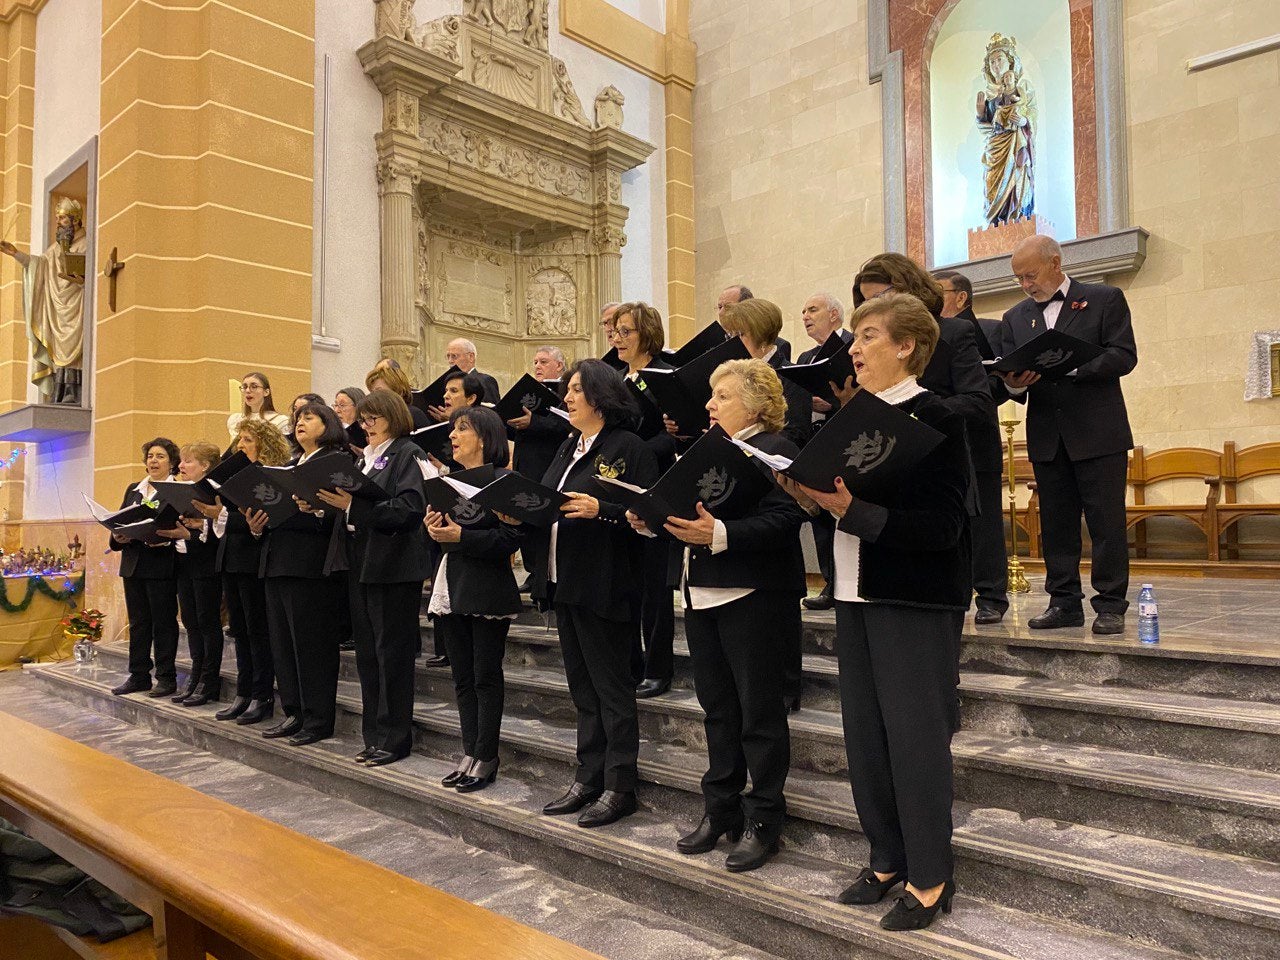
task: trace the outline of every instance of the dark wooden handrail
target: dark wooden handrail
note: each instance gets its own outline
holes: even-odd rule
[[[159,955],[170,960],[204,960],[206,951],[221,960],[563,960],[586,960],[596,955],[152,773],[0,712],[0,814],[153,916]]]

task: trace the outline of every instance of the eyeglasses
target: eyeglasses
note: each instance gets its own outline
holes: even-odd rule
[[[635,329],[620,326],[614,328],[612,335],[618,339],[623,340],[628,339],[637,332]]]
[[[238,387],[241,393],[254,390],[261,390],[266,389],[261,384],[253,383],[251,384],[242,384]]]
[[[887,285],[885,289],[868,299],[876,299],[884,297],[894,292],[894,287],[891,285]]]
[[[378,420],[383,419],[380,415],[368,415],[363,417],[359,418],[359,424],[363,427],[367,428],[375,425]]]

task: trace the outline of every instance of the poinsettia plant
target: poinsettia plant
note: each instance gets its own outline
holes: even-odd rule
[[[65,633],[83,637],[95,642],[101,640],[105,615],[97,609],[89,609],[75,613],[69,614],[60,621]]]

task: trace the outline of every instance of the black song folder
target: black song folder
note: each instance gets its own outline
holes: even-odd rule
[[[834,402],[835,396],[831,388],[832,383],[843,389],[849,377],[854,377],[854,371],[847,344],[840,338],[838,333],[833,332],[820,348],[817,360],[808,364],[786,365],[779,368],[778,373],[784,378],[800,386],[811,394],[829,402]]]
[[[158,537],[157,530],[172,529],[180,524],[178,510],[167,504],[162,504],[159,509],[143,504],[136,504],[117,511],[109,511],[85,495],[84,499],[94,519],[105,528],[125,539],[151,543],[174,542],[168,538]]]
[[[485,508],[510,517],[523,523],[538,527],[551,527],[560,517],[560,506],[570,499],[566,495],[514,472],[509,472],[499,477],[479,491],[472,499]]]
[[[446,370],[443,374],[425,388],[411,393],[411,404],[429,413],[429,406],[442,407],[444,403],[444,396],[446,383],[451,377],[455,377],[460,371],[456,365]]]
[[[983,362],[988,368],[997,372],[1017,372],[1032,371],[1049,380],[1058,379],[1101,355],[1104,348],[1050,328],[1024,344],[1005,357],[998,358],[992,362]]]
[[[435,457],[443,463],[450,463],[452,459],[452,444],[450,438],[452,426],[448,420],[412,431],[408,436],[425,453]]]
[[[605,499],[620,503],[643,519],[654,534],[667,537],[664,526],[670,515],[690,520],[697,519],[696,504],[700,502],[716,519],[729,520],[738,519],[754,508],[774,484],[717,424],[703,434],[648,491],[621,481],[595,476]]]
[[[192,505],[193,499],[213,506],[217,493],[215,487],[209,483],[207,477],[197,482],[179,481],[156,481],[152,484],[161,503],[171,507],[182,516],[201,519],[205,516]]]
[[[860,390],[827,421],[792,462],[751,451],[762,461],[804,485],[825,492],[835,491],[834,479],[839,475],[854,496],[868,496],[901,482],[910,471],[945,438],[942,433],[865,390]]]
[[[559,406],[560,398],[555,392],[529,374],[524,374],[502,398],[494,406],[495,411],[500,415],[504,422],[522,417],[526,408],[533,413],[545,412],[551,408]]]
[[[681,347],[673,351],[663,351],[664,358],[677,367],[683,366],[712,349],[720,345],[727,339],[728,335],[718,322],[712,322]]]
[[[455,474],[428,479],[423,485],[430,510],[450,517],[457,525],[466,527],[478,524],[485,520],[488,514],[484,507],[471,498],[471,494],[479,492],[480,484],[470,483]]]
[[[681,436],[696,436],[709,425],[709,418],[705,407],[711,396],[710,376],[719,365],[730,360],[750,358],[750,354],[740,338],[729,339],[676,370],[645,368],[640,373],[660,410],[677,423]]]
[[[647,440],[665,431],[665,425],[662,419],[662,412],[658,409],[657,402],[650,394],[645,383],[627,379],[625,381],[628,390],[637,404],[639,416],[634,432],[642,439]]]
[[[291,490],[269,472],[273,468],[266,468],[252,462],[224,483],[220,490],[231,503],[240,508],[265,511],[268,517],[267,528],[274,528],[298,512]]]

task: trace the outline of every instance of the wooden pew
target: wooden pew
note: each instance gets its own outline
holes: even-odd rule
[[[1197,526],[1206,539],[1206,560],[1217,560],[1216,512],[1218,486],[1211,481],[1222,473],[1223,455],[1211,449],[1186,447],[1173,448],[1147,453],[1143,446],[1136,446],[1131,454],[1128,471],[1128,483],[1135,503],[1126,507],[1126,527],[1134,531],[1133,547],[1137,558],[1145,559],[1148,552],[1146,521],[1152,517],[1163,516],[1185,519]],[[1178,479],[1200,479],[1208,485],[1205,501],[1197,504],[1147,504],[1148,487]]]
[[[154,957],[177,960],[301,960],[589,960],[594,954],[119,760],[0,712],[0,815],[153,916]],[[113,956],[105,944],[102,953],[79,954],[92,960]]]
[[[1247,481],[1269,476],[1280,476],[1280,442],[1264,443],[1240,449],[1230,440],[1224,446],[1221,475],[1215,480],[1222,490],[1216,509],[1216,527],[1213,538],[1213,559],[1218,559],[1218,540],[1225,539],[1229,560],[1239,560],[1238,522],[1246,518],[1262,516],[1280,516],[1280,503],[1256,502],[1239,502],[1239,485]],[[1252,544],[1270,550],[1280,550],[1280,540]]]

